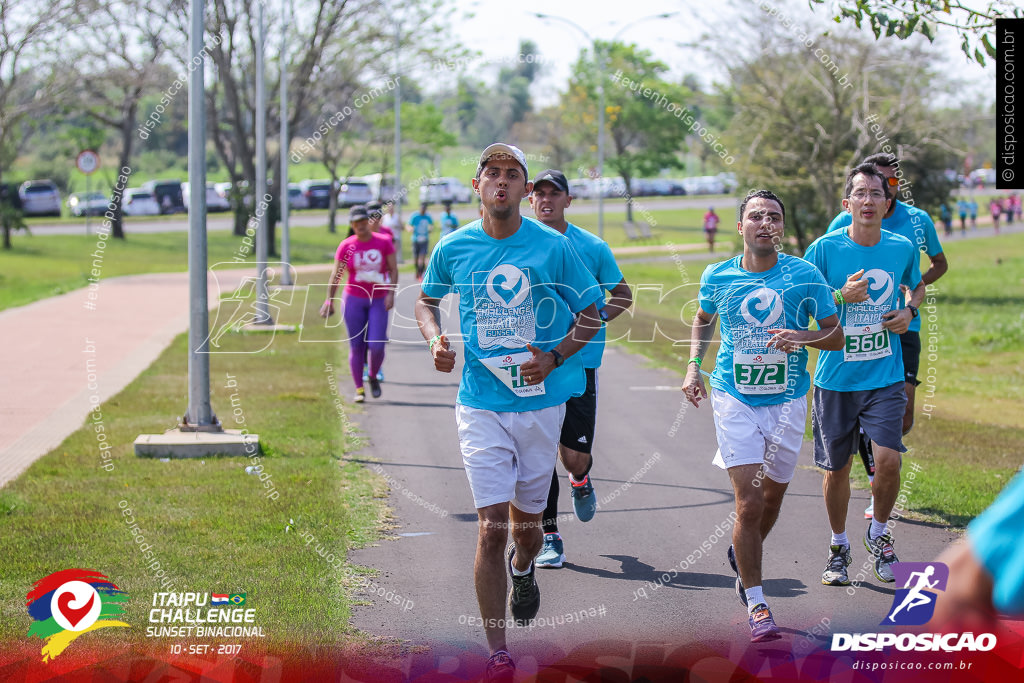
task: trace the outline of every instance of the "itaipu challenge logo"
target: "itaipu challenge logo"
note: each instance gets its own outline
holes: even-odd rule
[[[103,574],[90,569],[68,569],[53,573],[36,582],[26,597],[27,614],[33,619],[27,635],[45,639],[41,652],[44,662],[56,658],[76,639],[85,633],[107,627],[131,627],[127,623],[115,619],[123,614],[125,603],[129,598],[128,594],[121,590]]]

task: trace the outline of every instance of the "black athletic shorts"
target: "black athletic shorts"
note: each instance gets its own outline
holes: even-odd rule
[[[905,382],[910,383],[916,386],[922,384],[917,378],[919,372],[921,349],[921,341],[919,332],[909,330],[900,336],[903,362],[905,374]]]
[[[560,443],[565,447],[579,452],[591,454],[596,425],[597,399],[596,374],[597,370],[593,368],[586,368],[586,388],[582,396],[572,397],[566,402],[566,410],[561,432]]]
[[[427,256],[429,253],[429,241],[424,242],[420,242],[416,241],[418,242],[413,242],[413,252],[414,258],[420,256]]]

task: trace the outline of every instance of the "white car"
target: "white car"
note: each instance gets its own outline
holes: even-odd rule
[[[206,209],[208,213],[229,211],[231,207],[226,195],[220,192],[215,184],[211,183],[207,183],[206,192]],[[189,209],[189,205],[191,197],[190,190],[190,185],[187,181],[182,183],[182,190],[186,213]]]
[[[153,195],[147,190],[139,188],[125,190],[123,197],[122,208],[124,215],[134,216],[147,215],[159,215],[161,212],[160,207]]]
[[[22,211],[25,216],[48,216],[61,217],[61,199],[59,191],[55,183],[50,180],[31,180],[23,183],[18,190],[22,205]]]
[[[338,193],[337,203],[339,207],[349,207],[370,202],[375,198],[370,187],[366,182],[352,180],[341,183]]]
[[[296,210],[310,208],[309,200],[303,193],[298,184],[293,183],[289,183],[288,188],[288,192],[289,208]]]
[[[456,178],[451,177],[429,179],[420,186],[420,202],[430,204],[442,204],[447,202],[458,203],[470,203],[473,194],[472,190]]]

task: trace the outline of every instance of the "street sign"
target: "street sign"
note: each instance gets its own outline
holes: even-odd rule
[[[90,150],[84,150],[76,157],[76,165],[79,171],[89,176],[97,170],[98,170],[100,162],[98,154],[94,151]]]

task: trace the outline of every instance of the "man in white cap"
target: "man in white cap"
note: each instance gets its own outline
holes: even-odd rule
[[[514,618],[525,623],[536,616],[541,601],[533,561],[542,545],[541,522],[554,465],[566,401],[586,389],[582,359],[577,354],[602,326],[596,304],[601,295],[598,285],[563,235],[520,215],[520,201],[532,191],[524,153],[513,146],[498,142],[484,149],[472,185],[483,203],[483,216],[444,239],[431,254],[416,307],[417,320],[437,371],[452,372],[457,358],[441,328],[438,304],[445,295],[457,293],[465,361],[455,410],[461,449],[480,524],[473,574],[478,602],[491,656],[487,666],[487,680],[511,680],[515,668],[507,649],[504,623],[506,572],[510,572],[513,584],[507,600]],[[513,542],[505,548],[510,526]]]

